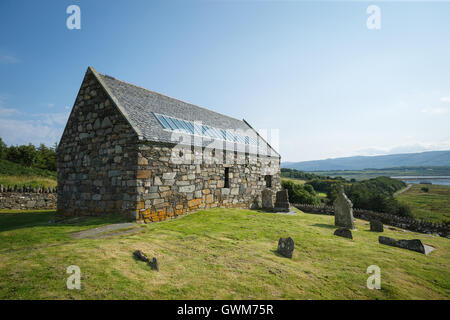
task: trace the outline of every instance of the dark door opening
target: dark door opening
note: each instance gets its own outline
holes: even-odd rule
[[[271,188],[272,186],[272,175],[266,175],[265,178],[266,186],[267,188]]]
[[[224,183],[224,188],[229,188],[229,168],[225,168]]]

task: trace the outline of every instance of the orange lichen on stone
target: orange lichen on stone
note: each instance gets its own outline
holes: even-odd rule
[[[201,198],[196,198],[198,199],[193,199],[188,201],[187,204],[189,208],[191,208],[195,206],[197,206],[201,204],[202,200]]]
[[[214,199],[213,195],[212,194],[208,194],[207,196],[206,194],[205,202],[209,204],[209,203],[213,203]]]
[[[137,173],[137,178],[140,179],[147,179],[151,177],[151,170],[138,170]]]
[[[145,203],[142,201],[141,201],[137,203],[137,207],[135,208],[140,209],[144,209],[145,207]]]

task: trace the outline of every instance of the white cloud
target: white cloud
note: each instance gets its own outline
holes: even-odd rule
[[[16,109],[8,108],[4,108],[0,106],[0,117],[6,116],[10,116],[15,114],[19,114],[20,112]]]
[[[69,112],[67,111],[59,113],[47,113],[31,114],[22,112],[19,110],[5,107],[4,103],[5,99],[4,96],[0,96],[0,137],[8,144],[26,144],[31,143],[37,145],[44,142],[47,145],[52,145],[59,140],[66,122],[69,116]]]
[[[442,97],[440,100],[443,102],[450,102],[450,96],[448,97]]]
[[[26,144],[30,143],[37,145],[44,142],[47,145],[52,145],[56,142],[58,142],[63,130],[61,127],[52,127],[47,125],[43,125],[33,120],[0,119],[0,135],[7,144]]]
[[[41,118],[36,121],[41,122],[46,125],[55,126],[64,126],[66,123],[69,116],[69,113],[65,112],[63,113],[51,113],[41,114],[35,115]]]
[[[431,108],[425,108],[421,110],[424,113],[426,113],[435,115],[439,115],[446,114],[450,112],[450,108],[448,107],[433,107]]]

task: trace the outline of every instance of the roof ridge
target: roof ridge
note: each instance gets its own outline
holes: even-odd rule
[[[116,106],[118,110],[123,116],[135,132],[139,138],[143,137],[143,135],[141,131],[134,121],[133,122],[125,109],[120,103],[116,96],[111,92],[111,90],[105,82],[103,81],[104,79],[99,77],[103,77],[104,75],[95,70],[93,67],[89,66],[87,72],[92,72],[92,73],[108,96],[112,101],[115,106]]]
[[[245,123],[244,121],[227,115],[198,105],[193,103],[176,98],[169,96],[170,95],[160,93],[141,86],[122,80],[106,74],[103,74],[97,71],[98,74],[102,76],[111,78],[112,79],[135,87],[141,89],[145,90],[154,94],[184,103],[203,109],[209,112],[213,112],[225,117]]]

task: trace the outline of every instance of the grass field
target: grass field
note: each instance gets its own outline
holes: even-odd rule
[[[450,223],[450,186],[436,185],[416,185],[418,184],[412,186],[409,190],[401,194],[396,199],[409,205],[412,210],[414,217],[423,219],[434,222],[445,222]],[[420,189],[423,187],[427,187],[430,191],[425,192]]]
[[[34,176],[2,175],[0,174],[0,182],[3,186],[12,185],[10,186],[18,185],[19,187],[24,186],[30,186],[35,187],[37,186],[54,187],[58,184],[55,178],[51,178],[39,176]]]
[[[306,182],[306,180],[296,179],[295,178],[281,177],[281,180],[284,181],[289,181],[300,184],[305,184]]]
[[[54,216],[53,210],[34,213],[0,213],[0,299],[253,299],[450,299],[450,239],[387,229],[382,235],[406,239],[419,238],[437,249],[428,256],[406,250],[380,245],[377,240],[380,233],[369,232],[368,222],[357,220],[354,241],[334,236],[333,217],[300,213],[292,216],[233,209],[213,209],[196,212],[171,221],[142,225],[139,233],[103,239],[76,239],[69,237],[69,233],[95,227],[120,220],[116,217],[87,219],[74,225],[49,225],[48,221]],[[276,252],[278,238],[290,236],[295,240],[295,251],[292,259],[281,257]],[[381,269],[381,290],[368,290],[366,268],[371,265],[378,265]],[[81,290],[68,290],[66,267],[77,264],[81,270]],[[153,271],[144,263],[134,259],[131,253],[138,248],[150,257],[158,257],[160,272]]]

